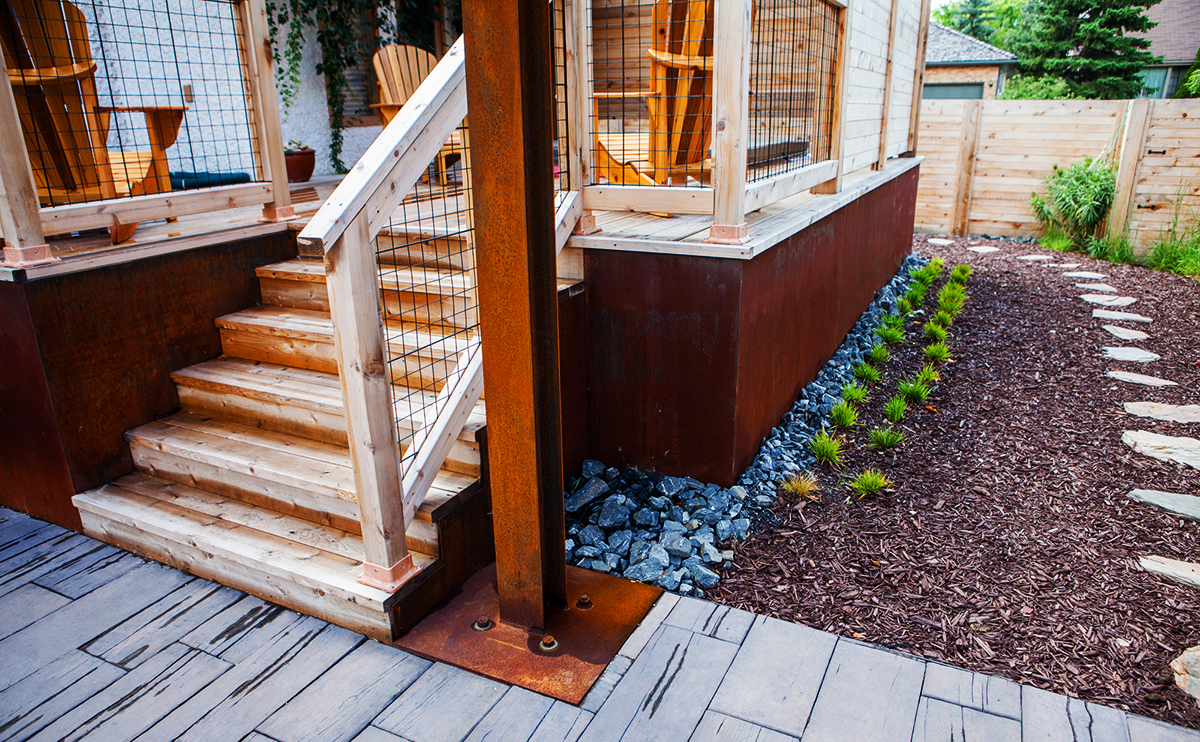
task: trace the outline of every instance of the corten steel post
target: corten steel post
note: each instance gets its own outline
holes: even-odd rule
[[[487,389],[490,482],[495,535],[497,585],[501,620],[524,628],[544,630],[547,607],[566,606],[566,578],[556,288],[556,268],[552,166],[552,111],[550,10],[548,0],[467,0],[463,5],[468,103],[471,130],[476,260],[484,370]]]

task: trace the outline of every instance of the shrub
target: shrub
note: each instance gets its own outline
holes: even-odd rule
[[[932,385],[940,380],[940,375],[932,364],[927,364],[913,377],[918,381],[927,385]]]
[[[887,347],[882,343],[876,342],[867,354],[867,358],[873,365],[880,365],[890,359],[891,354]]]
[[[834,404],[830,412],[830,418],[832,423],[837,427],[846,428],[856,426],[859,415],[857,408],[853,404],[848,401],[843,399]]]
[[[860,473],[849,483],[859,499],[874,495],[881,491],[893,487],[893,483],[883,472],[873,468],[868,468]]]
[[[841,463],[841,454],[843,443],[841,438],[829,435],[823,428],[822,431],[813,436],[809,441],[810,450],[819,463],[835,467]]]
[[[907,408],[907,404],[903,396],[897,395],[891,399],[885,404],[883,409],[885,418],[893,424],[897,424],[903,420],[906,414]]]
[[[801,499],[814,500],[821,489],[820,481],[808,471],[788,477],[780,485],[780,489],[784,492]]]
[[[905,338],[904,331],[893,327],[881,327],[875,329],[874,333],[887,344],[897,344],[903,342]]]
[[[913,379],[902,381],[898,384],[898,389],[901,395],[906,402],[916,404],[923,403],[932,390],[924,382]]]
[[[1128,264],[1132,265],[1138,262],[1134,246],[1130,241],[1127,235],[1122,234],[1117,236],[1098,238],[1089,237],[1085,245],[1085,250],[1089,256],[1111,262]]]
[[[1038,241],[1044,248],[1059,252],[1070,252],[1074,247],[1071,238],[1067,235],[1057,230],[1048,230]]]
[[[1047,74],[1040,76],[1017,75],[1009,78],[1005,81],[1004,89],[997,98],[1003,100],[1046,100],[1071,99],[1075,97],[1071,92],[1070,85],[1062,78]]]
[[[1152,247],[1147,258],[1148,265],[1157,270],[1192,276],[1200,276],[1200,222],[1182,231],[1178,228],[1178,216],[1176,215],[1171,227],[1158,239]]]
[[[881,376],[880,371],[865,361],[861,361],[853,367],[853,374],[855,378],[869,384],[873,384],[878,382]]]
[[[950,359],[951,355],[949,347],[944,343],[935,343],[928,346],[924,349],[924,355],[926,359],[934,363],[943,363]]]
[[[923,329],[923,335],[926,339],[940,342],[946,339],[947,335],[947,331],[944,327],[932,322],[927,322]]]
[[[845,401],[854,404],[862,404],[868,397],[868,390],[857,382],[853,382],[844,386],[842,390],[842,396]]]
[[[1097,238],[1113,202],[1116,182],[1115,173],[1106,161],[1086,158],[1063,169],[1055,165],[1052,172],[1045,180],[1046,197],[1032,194],[1030,204],[1036,218],[1046,231],[1059,231],[1069,237],[1074,249],[1083,249],[1088,236]]]
[[[870,433],[870,445],[877,450],[885,450],[897,446],[904,440],[905,436],[902,432],[898,431],[894,428],[890,427],[882,427],[873,429]]]

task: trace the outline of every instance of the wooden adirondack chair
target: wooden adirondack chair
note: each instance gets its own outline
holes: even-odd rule
[[[94,78],[97,67],[91,56],[85,16],[67,0],[0,0],[0,39],[41,204],[48,206],[171,191],[165,151],[175,143],[185,110],[183,106],[99,106]],[[112,113],[138,111],[145,115],[150,145],[149,151],[111,151],[106,147]],[[115,217],[109,234],[114,245],[131,237],[138,223],[120,224]]]
[[[420,48],[406,45],[389,45],[378,49],[373,58],[373,65],[376,72],[380,103],[372,104],[384,128],[388,125],[438,62],[432,53]],[[440,184],[446,185],[448,167],[463,156],[464,148],[461,134],[457,129],[442,147],[436,159],[436,167]]]
[[[712,101],[713,0],[658,0],[653,7],[653,43],[647,54],[651,61],[652,87],[649,92],[599,92],[594,95],[598,118],[598,100],[604,98],[645,97],[649,113],[649,132],[644,145],[638,134],[596,134],[595,165],[599,173],[613,183],[636,185],[658,185],[682,182],[689,176],[706,183],[711,177]]]

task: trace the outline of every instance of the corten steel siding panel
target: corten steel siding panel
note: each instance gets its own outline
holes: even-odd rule
[[[254,268],[296,256],[294,233],[283,233],[30,282],[25,286],[75,492],[83,492],[134,470],[124,431],[178,410],[179,403],[171,372],[220,355],[221,345],[214,318],[257,304],[261,300]],[[69,508],[72,492],[61,495]]]
[[[793,236],[746,264],[743,278],[739,332],[737,402],[737,439],[733,467],[738,473],[751,463],[763,440],[839,346],[878,291],[894,275],[911,249],[918,172],[915,168]]]
[[[614,467],[637,466],[668,474],[691,475],[705,481],[732,483],[738,303],[742,261],[613,251],[589,251],[585,254],[588,306],[588,361],[590,450],[593,456]]]
[[[78,513],[71,503],[71,480],[29,307],[24,284],[3,282],[0,286],[0,426],[0,504],[78,530],[81,526]]]

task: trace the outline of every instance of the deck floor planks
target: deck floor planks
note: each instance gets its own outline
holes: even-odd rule
[[[837,641],[833,635],[773,618],[758,617],[745,638],[729,672],[716,693],[710,706],[712,710],[799,737],[803,733],[817,698]]]
[[[148,563],[53,612],[0,642],[0,690],[8,688],[33,672],[72,651],[156,601],[193,578],[185,573],[156,563]]]
[[[553,699],[513,685],[479,723],[467,738],[466,742],[527,742],[538,728],[554,703]]]
[[[834,738],[872,740],[879,742],[908,742],[911,737],[924,674],[924,662],[842,638],[836,645],[802,739],[817,740]]]
[[[175,642],[237,600],[239,592],[205,580],[196,579],[186,584],[97,638],[82,648],[86,651],[126,670],[132,669]]]
[[[70,598],[33,584],[27,584],[0,599],[0,641],[45,616],[71,602]]]
[[[592,719],[593,714],[570,704],[555,700],[528,742],[576,742]]]
[[[258,731],[279,742],[349,742],[361,732],[388,706],[428,669],[433,663],[376,642],[366,642],[347,655],[259,726]]]
[[[79,534],[67,532],[21,552],[0,563],[0,595],[5,594],[75,560],[80,554],[98,549],[102,544]]]
[[[506,685],[448,665],[436,664],[427,671],[374,721],[373,725],[412,742],[461,742],[498,702],[508,689]]]
[[[180,644],[173,644],[64,715],[31,738],[31,742],[74,742],[87,739],[109,742],[130,742],[168,713],[231,668],[229,663]]]
[[[765,728],[740,719],[709,710],[704,715],[688,742],[797,742],[796,738],[771,729]]]
[[[78,598],[107,583],[147,563],[145,559],[113,547],[112,551],[97,553],[98,558],[90,563],[80,562],[77,571],[66,570],[62,572],[55,571],[35,580],[34,584],[54,591],[70,598]]]
[[[0,563],[50,539],[69,534],[67,530],[57,526],[26,517],[22,520],[6,521],[0,529]]]
[[[912,742],[943,742],[947,740],[970,740],[974,742],[1022,742],[1021,723],[1017,720],[987,713],[974,709],[945,702],[934,698],[924,697],[920,702],[912,736]]]
[[[120,669],[80,651],[71,651],[0,693],[0,732],[6,740],[25,740],[91,697],[102,691],[125,674]]]
[[[987,676],[934,662],[926,664],[926,672],[922,695],[928,697],[989,713],[1019,720],[1021,716],[1021,686],[1004,678]]]
[[[1022,742],[1049,742],[1068,739],[1078,742],[1129,742],[1130,737],[1124,714],[1118,710],[1059,695],[1037,688],[1022,685]]]
[[[255,652],[265,643],[300,619],[301,614],[263,600],[255,596],[239,593],[242,598],[205,622],[181,639],[183,643],[235,663],[239,663]]]

